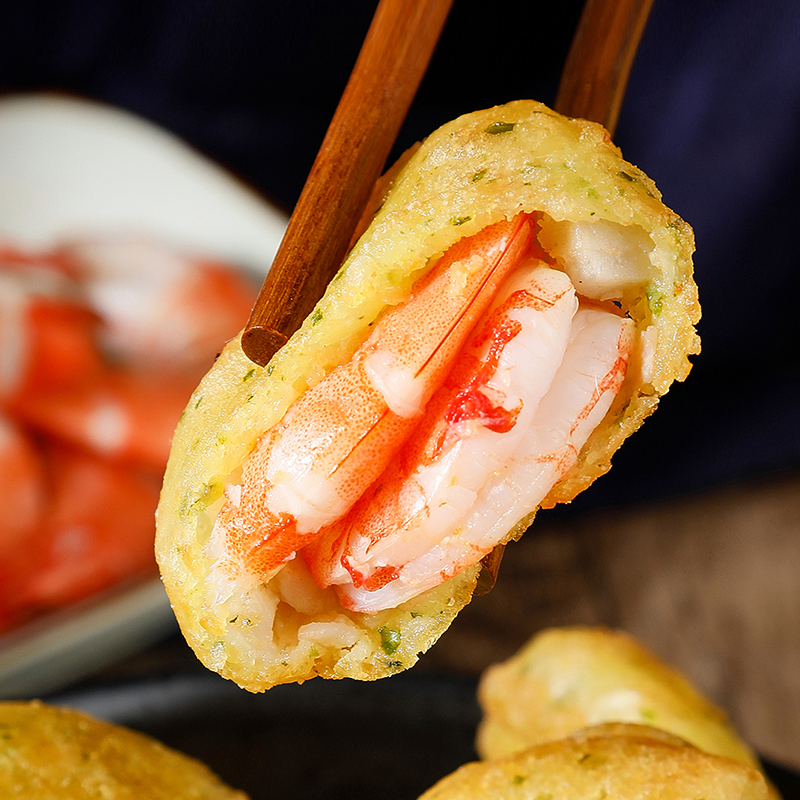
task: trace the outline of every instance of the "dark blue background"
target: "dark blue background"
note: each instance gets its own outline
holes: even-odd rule
[[[616,138],[626,157],[652,175],[667,203],[693,225],[697,238],[696,271],[705,316],[700,327],[704,349],[688,382],[674,387],[655,416],[617,453],[614,470],[574,504],[577,509],[657,498],[800,467],[800,376],[797,327],[800,128],[800,4],[795,0],[656,0],[634,69]],[[375,3],[296,0],[291,3],[258,3],[253,0],[62,1],[57,5],[34,0],[6,7],[0,33],[0,91],[52,88],[98,98],[132,110],[170,129],[221,162],[289,210],[297,198],[366,31]],[[493,3],[456,0],[447,28],[396,148],[397,152],[460,113],[522,97],[553,103],[557,81],[580,10],[580,3]]]

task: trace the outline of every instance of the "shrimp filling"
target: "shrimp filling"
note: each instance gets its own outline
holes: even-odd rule
[[[353,358],[297,400],[279,425],[264,434],[245,463],[240,483],[229,487],[213,528],[211,547],[228,573],[244,570],[266,582],[299,552],[318,587],[333,587],[343,608],[368,614],[393,607],[441,583],[486,556],[531,511],[570,470],[592,431],[607,413],[624,380],[634,345],[633,321],[593,303],[580,303],[568,271],[555,267],[533,241],[531,220],[522,215],[457,243],[413,289],[411,299],[382,318]]]

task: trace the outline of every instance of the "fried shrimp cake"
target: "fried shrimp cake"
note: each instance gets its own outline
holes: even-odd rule
[[[624,159],[601,126],[566,118],[533,101],[520,101],[463,116],[437,130],[392,173],[368,225],[311,316],[265,368],[245,357],[238,338],[229,344],[190,400],[176,433],[157,516],[156,550],[164,583],[184,634],[203,663],[253,692],[316,676],[372,680],[409,668],[433,644],[472,597],[482,557],[523,533],[539,509],[567,502],[610,468],[612,454],[652,411],[673,382],[685,378],[699,346],[695,329],[700,310],[692,272],[693,235],[689,226],[663,204],[653,181]]]
[[[0,702],[0,797],[30,800],[187,800],[248,800],[246,795],[227,786],[203,764],[163,745],[150,737],[69,709],[50,706],[37,702]]]
[[[629,725],[616,732],[590,728],[571,737],[536,745],[517,754],[489,761],[467,764],[442,780],[424,794],[419,800],[541,800],[548,798],[563,800],[684,800],[695,798],[706,800],[767,800],[770,793],[765,779],[757,770],[738,761],[706,753],[673,736],[642,726]]]
[[[728,757],[758,768],[758,760],[730,723],[724,711],[710,702],[677,670],[666,664],[626,633],[599,627],[550,628],[537,634],[511,659],[491,667],[483,674],[478,694],[485,714],[478,730],[477,747],[482,758],[492,759],[523,750],[532,745],[562,737],[587,726],[614,722],[650,725],[678,736],[707,752]]]

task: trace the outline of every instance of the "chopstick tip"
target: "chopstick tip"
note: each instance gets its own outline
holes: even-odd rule
[[[242,348],[246,356],[257,365],[265,367],[273,355],[288,341],[288,337],[276,330],[255,325],[244,330],[241,341]]]

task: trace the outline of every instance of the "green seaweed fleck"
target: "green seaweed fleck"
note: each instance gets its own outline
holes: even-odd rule
[[[383,626],[378,629],[381,637],[381,647],[388,656],[394,654],[399,647],[401,642],[401,635],[400,631]]]
[[[501,121],[498,121],[491,124],[485,129],[485,133],[492,135],[500,134],[509,132],[514,130],[515,124]]]
[[[647,299],[648,305],[653,316],[659,316],[663,308],[664,296],[660,289],[652,283],[648,283],[645,288],[645,292]]]

